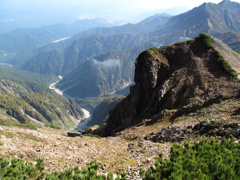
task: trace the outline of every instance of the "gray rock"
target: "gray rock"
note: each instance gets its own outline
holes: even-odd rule
[[[73,132],[67,132],[67,136],[72,137],[82,137],[82,134],[81,133]]]

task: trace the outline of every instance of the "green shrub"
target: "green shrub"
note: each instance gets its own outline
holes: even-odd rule
[[[15,123],[9,123],[5,124],[2,125],[6,126],[13,126],[22,127],[26,127],[30,129],[37,130],[37,127],[31,124],[27,124]]]
[[[217,121],[210,121],[209,125],[211,129],[213,129],[219,126],[220,123]]]
[[[228,73],[233,77],[238,77],[238,74],[229,64],[223,57],[219,52],[216,52],[215,60],[219,63],[220,63],[220,64],[227,73]]]
[[[158,49],[156,48],[151,48],[146,50],[145,50],[139,54],[138,59],[137,57],[137,61],[140,59],[146,60],[149,59],[153,61],[155,60],[154,55],[153,57],[155,49]]]
[[[53,172],[50,174],[45,175],[45,179],[48,180],[53,180],[51,179],[58,180],[66,179],[71,180],[88,180],[92,179],[97,180],[104,180],[105,178],[105,176],[103,175],[98,175],[97,172],[98,168],[102,165],[93,161],[92,160],[88,166],[87,164],[87,168],[80,170],[77,166],[74,168],[66,169],[62,172]]]
[[[191,39],[187,41],[187,44],[191,45],[195,40],[196,39]]]
[[[0,179],[16,179],[20,180],[31,179],[36,179],[41,175],[44,168],[44,162],[42,158],[38,159],[36,165],[31,164],[33,163],[26,164],[24,160],[20,160],[15,158],[12,158],[10,161],[6,158],[4,158],[0,156]]]
[[[62,129],[59,127],[57,127],[53,125],[45,125],[43,126],[55,129]]]
[[[92,161],[86,166],[88,167],[81,170],[80,171],[79,167],[69,168],[61,172],[56,171],[49,174],[43,172],[44,168],[44,159],[40,158],[36,160],[36,165],[33,165],[33,163],[27,163],[23,160],[18,160],[20,159],[13,158],[9,160],[0,156],[0,179],[3,180],[24,180],[28,179],[37,180],[83,180],[113,180],[113,174],[111,173],[107,174],[107,176],[103,175],[98,175],[98,170],[100,166],[101,168],[101,164]],[[117,178],[120,180],[126,180],[126,174],[124,171],[119,178],[119,175]]]
[[[240,144],[233,141],[236,140],[232,137],[231,139],[213,140],[215,139],[207,140],[202,140],[191,145],[188,143],[184,143],[184,145],[174,144],[171,148],[169,159],[163,159],[163,155],[161,153],[155,162],[155,167],[151,167],[145,172],[141,172],[143,179],[148,180],[153,180],[170,179],[175,180],[184,179],[188,180],[193,179],[219,179],[223,180],[227,179],[236,180],[240,177]]]
[[[205,48],[209,49],[213,48],[212,39],[211,41],[211,36],[209,34],[205,33],[201,33],[200,32],[199,37]]]
[[[100,138],[102,137],[98,135],[88,134],[84,134],[84,136],[92,137],[96,138]]]
[[[238,52],[232,51],[232,54],[238,58],[240,57],[240,53]]]

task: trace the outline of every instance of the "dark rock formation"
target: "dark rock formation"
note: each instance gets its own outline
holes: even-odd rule
[[[229,124],[212,121],[210,122],[203,121],[195,125],[184,127],[174,126],[170,126],[166,128],[161,129],[161,131],[154,133],[152,133],[144,138],[145,140],[149,140],[155,142],[181,142],[181,141],[189,139],[193,137],[202,136],[211,137],[211,136],[220,138],[225,137],[230,137],[230,134],[231,135],[238,139],[240,138],[240,124],[234,123]]]
[[[232,66],[236,73],[240,74],[240,68],[239,57],[232,54],[232,50],[220,41],[210,36],[208,41],[200,36],[192,40],[177,43],[167,46],[149,49],[141,53],[137,59],[136,63],[135,76],[134,80],[136,84],[131,87],[129,95],[123,100],[111,111],[105,129],[99,134],[105,136],[112,135],[128,127],[139,123],[144,119],[161,119],[165,110],[172,110],[175,112],[172,117],[172,121],[176,117],[186,113],[192,112],[207,105],[226,99],[239,97],[240,93],[239,79],[231,77],[229,73],[217,59],[219,54],[223,57],[224,61]]]
[[[73,132],[67,132],[67,136],[72,137],[82,137],[82,134],[81,133]]]

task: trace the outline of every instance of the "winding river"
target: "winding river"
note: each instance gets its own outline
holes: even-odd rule
[[[75,130],[80,131],[78,132],[83,132],[87,127],[88,122],[91,120],[91,115],[89,111],[83,108],[81,108],[84,114],[85,119],[81,120]],[[62,96],[63,96],[63,92],[59,89],[56,88],[56,84],[62,79],[62,76],[58,76],[60,80],[57,81],[49,85],[49,89],[53,90],[58,94]]]
[[[12,67],[14,65],[7,63],[0,63],[0,66],[5,67]]]
[[[57,81],[49,85],[49,89],[53,90],[58,94],[62,96],[63,96],[63,92],[59,89],[58,90],[55,86],[62,78],[62,76],[58,76],[60,80]]]
[[[74,130],[77,130],[79,132],[83,132],[87,127],[88,122],[90,122],[92,118],[91,119],[91,115],[90,112],[85,109],[82,108],[83,111],[85,116],[85,119],[79,122],[78,127]]]

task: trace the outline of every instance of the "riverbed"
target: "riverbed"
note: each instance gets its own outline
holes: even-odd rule
[[[89,111],[83,108],[81,108],[84,114],[85,119],[81,120],[75,130],[80,131],[78,132],[83,132],[87,127],[88,122],[91,120],[91,115]],[[57,81],[49,85],[49,89],[53,90],[58,94],[62,96],[64,95],[62,91],[61,90],[56,88],[56,84],[62,79],[62,76],[58,76],[60,80]]]

